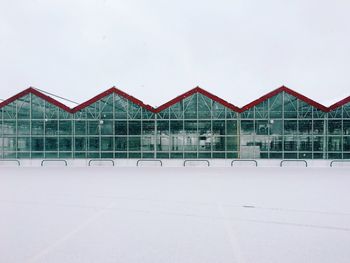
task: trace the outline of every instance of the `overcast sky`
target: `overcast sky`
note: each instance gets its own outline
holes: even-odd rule
[[[280,86],[285,85],[328,106],[350,94],[350,1],[295,0],[291,1],[256,0],[204,1],[179,0],[175,1],[95,0],[61,0],[57,1],[41,0],[0,0],[0,98],[5,99],[26,88],[32,86],[81,102],[111,87],[115,86],[153,106],[158,106],[197,85],[236,105],[241,106]]]

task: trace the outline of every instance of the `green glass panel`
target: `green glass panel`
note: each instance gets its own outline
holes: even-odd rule
[[[141,149],[141,137],[135,136],[131,137],[128,137],[128,142],[129,140],[128,146],[128,150],[131,151],[140,151]]]
[[[259,121],[255,121],[256,134],[259,135],[265,135],[269,134],[269,125],[268,120],[257,120]]]
[[[62,151],[72,151],[72,138],[70,137],[60,137],[59,140],[59,150]]]
[[[128,134],[131,135],[141,135],[141,121],[129,121]]]
[[[113,119],[113,94],[110,95],[100,100],[100,107],[101,115],[101,119]]]
[[[115,150],[118,151],[126,151],[127,149],[127,137],[123,136],[124,137],[115,137]]]
[[[282,118],[282,94],[280,93],[275,96],[269,99],[269,100],[270,118],[273,119],[278,118]]]
[[[88,140],[88,151],[99,151],[100,141],[99,142],[99,137],[89,137]]]
[[[144,135],[148,135],[155,134],[155,121],[142,121],[142,134]]]
[[[213,150],[216,151],[225,151],[225,149],[226,137],[224,136],[217,136],[213,137]],[[234,148],[230,149],[233,150],[233,149]]]
[[[268,104],[268,100],[266,100],[261,103],[257,105],[254,107],[255,113],[255,118],[258,119],[267,119],[268,117],[268,109],[269,111]]]
[[[299,120],[298,122],[299,134],[302,135],[311,135],[313,133],[312,124],[312,120]]]
[[[115,134],[118,135],[127,135],[128,133],[127,125],[127,121],[115,121]]]
[[[198,94],[198,118],[201,119],[211,119],[212,103],[211,99],[201,94]]]
[[[214,120],[213,123],[213,128],[212,126],[213,132],[213,134],[216,135],[225,135],[225,120]],[[233,133],[235,134],[238,132],[236,131]],[[235,121],[229,121],[232,122],[237,122]],[[228,130],[228,134],[230,134],[229,132]],[[236,128],[237,130],[237,127]]]
[[[45,140],[45,150],[48,151],[57,151],[58,149],[58,138],[56,137],[46,137]]]
[[[68,120],[70,121],[59,121],[59,134],[62,135],[72,135],[72,121]]]
[[[297,120],[285,120],[284,123],[284,134],[290,134],[294,135],[297,134]]]
[[[211,134],[211,121],[198,121],[198,130],[200,135],[206,135]]]
[[[254,132],[254,121],[250,120],[242,120],[241,123],[241,134],[254,134],[255,130]]]
[[[154,136],[143,136],[142,139],[142,151],[153,151],[154,149],[154,142],[155,144]]]
[[[326,137],[320,136],[316,136],[314,137],[313,146],[313,150],[316,151],[322,151],[324,150],[325,138]]]
[[[213,101],[212,103],[213,119],[225,119],[225,107],[221,104],[217,102]]]
[[[195,94],[191,96],[187,98],[186,97],[183,101],[184,105],[184,118],[189,119],[197,119],[197,94]]]
[[[118,119],[127,119],[128,101],[125,99],[121,97],[117,96],[115,96],[115,118]]]
[[[104,135],[113,135],[113,128],[114,124],[112,120],[102,120],[101,123],[102,121],[101,128],[101,134]]]
[[[75,142],[75,151],[85,151],[87,147],[86,148],[87,142],[87,138],[85,137],[76,137],[74,138]]]
[[[169,133],[169,128],[170,124],[169,121],[159,121],[158,119],[157,124],[157,130],[158,134],[164,135],[168,135]]]
[[[32,102],[31,107],[31,118],[34,119],[43,119],[45,115],[45,105],[44,101],[40,98],[37,97],[32,94],[32,99],[31,97]]]
[[[350,135],[350,119],[346,120],[343,120],[343,134],[346,135]]]
[[[32,137],[31,140],[31,150],[34,151],[43,151],[44,149],[44,138],[42,137]]]
[[[298,110],[297,100],[295,97],[290,95],[286,93],[284,93],[284,118],[297,118],[297,108]]]
[[[89,135],[99,135],[100,131],[100,121],[88,121],[88,129]]]
[[[6,120],[4,120],[3,123],[3,134],[6,135],[16,135],[16,131],[17,129],[16,125],[16,121]]]
[[[32,127],[31,129],[32,135],[44,135],[44,121],[42,120],[33,120],[32,123]]]
[[[86,135],[87,133],[87,121],[80,120],[76,120],[75,123],[75,135]]]
[[[18,137],[17,142],[17,150],[20,151],[29,151],[31,150],[30,143],[30,137]]]
[[[238,149],[238,137],[234,136],[227,136],[226,139],[226,151],[237,151]]]
[[[171,134],[178,134],[183,132],[183,121],[170,121],[170,130]]]
[[[104,151],[113,151],[113,137],[101,137],[101,150]]]
[[[342,121],[340,120],[328,120],[328,134],[334,135],[338,135],[342,134]]]
[[[340,136],[329,136],[328,139],[328,151],[331,152],[331,151],[336,152],[342,151],[342,137]]]
[[[56,120],[47,120],[49,121],[45,121],[45,134],[48,135],[58,135],[58,121]]]
[[[19,135],[29,135],[30,133],[30,121],[24,120],[18,120],[17,123],[17,131]]]

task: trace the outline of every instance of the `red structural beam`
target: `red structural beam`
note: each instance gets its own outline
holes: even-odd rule
[[[151,105],[145,104],[140,100],[114,87],[107,90],[73,108],[69,107],[49,96],[48,96],[32,87],[28,88],[0,103],[0,108],[1,108],[18,99],[26,95],[31,93],[64,110],[71,113],[74,113],[83,109],[105,97],[113,93],[114,93],[154,113],[158,113],[166,109],[188,97],[196,93],[199,93],[213,100],[234,111],[241,113],[282,92],[285,92],[293,96],[322,111],[327,112],[332,111],[350,102],[350,96],[343,99],[329,107],[327,107],[295,91],[284,86],[274,90],[255,100],[240,108],[203,89],[199,87],[194,88],[183,94],[165,103],[157,108],[153,108]]]

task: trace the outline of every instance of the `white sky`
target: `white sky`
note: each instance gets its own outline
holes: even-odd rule
[[[38,0],[0,0],[0,98],[5,99],[26,88],[32,86],[81,102],[111,87],[115,86],[153,106],[158,106],[197,85],[236,105],[241,106],[280,86],[285,85],[327,106],[349,95],[350,77],[350,1],[295,0],[291,1],[256,0],[200,1],[179,0],[175,1],[95,0],[62,0],[58,1]]]

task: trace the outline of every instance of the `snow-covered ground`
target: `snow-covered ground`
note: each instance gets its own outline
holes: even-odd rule
[[[149,263],[180,262],[212,263],[217,262],[264,262],[269,263],[308,262],[350,262],[350,168],[163,168],[47,168],[0,168],[0,262],[55,262],[59,263],[76,262],[145,262]]]

